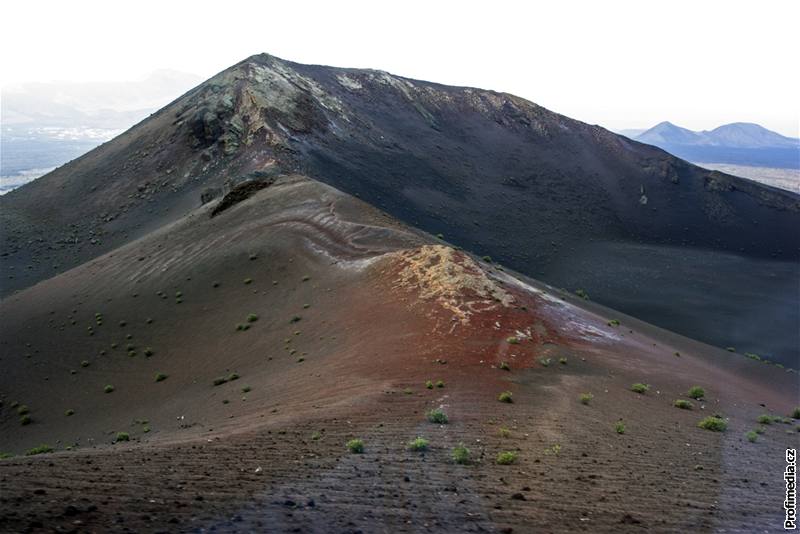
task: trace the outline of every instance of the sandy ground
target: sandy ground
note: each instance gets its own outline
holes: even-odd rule
[[[769,423],[753,444],[744,437],[761,414],[787,415],[798,403],[797,374],[690,341],[482,262],[397,223],[361,202],[303,177],[287,177],[211,220],[211,204],[151,235],[0,301],[2,353],[0,383],[0,451],[16,455],[0,462],[0,531],[153,532],[419,532],[718,531],[735,532],[778,531],[782,519],[784,448],[798,445],[798,421]],[[726,432],[704,431],[696,423],[715,412],[727,419]],[[706,390],[688,411],[672,406],[695,384]],[[454,464],[450,451],[461,442],[471,451],[468,465]],[[427,452],[411,452],[405,444],[419,435],[430,441]],[[438,407],[448,415],[448,424],[430,424],[425,413]],[[364,440],[364,454],[351,454],[344,444],[355,437]],[[496,456],[505,450],[518,454],[512,465],[497,465]],[[25,450],[47,443],[56,452],[25,457]],[[20,425],[19,406],[27,406],[32,423]],[[635,381],[651,385],[644,395],[629,390]],[[513,393],[512,404],[497,401],[502,391]],[[594,395],[587,405],[579,401],[583,392]],[[239,376],[215,387],[215,378]],[[131,441],[117,441],[117,432],[127,432]]]

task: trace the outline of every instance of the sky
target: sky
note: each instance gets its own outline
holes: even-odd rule
[[[0,84],[36,81],[120,81],[140,79],[155,69],[177,70],[207,78],[250,55],[263,51],[296,62],[379,69],[413,78],[515,93],[559,113],[613,129],[644,128],[666,120],[694,130],[709,129],[728,122],[756,122],[785,135],[800,136],[800,69],[796,68],[800,39],[800,2],[796,0],[743,1],[735,0],[636,0],[523,2],[417,1],[389,2],[233,1],[225,2],[146,0],[132,2],[16,0],[0,5]]]

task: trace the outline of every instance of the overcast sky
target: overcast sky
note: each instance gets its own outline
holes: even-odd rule
[[[707,129],[732,121],[756,122],[787,135],[798,136],[800,113],[800,69],[796,68],[800,41],[800,0],[669,0],[512,2],[424,1],[381,2],[225,1],[108,1],[23,0],[1,3],[0,83],[43,80],[94,81],[137,79],[156,69],[167,68],[208,77],[250,55],[263,51],[298,62],[381,69],[408,77],[512,92],[568,116],[613,128],[649,127],[665,119],[692,129]]]

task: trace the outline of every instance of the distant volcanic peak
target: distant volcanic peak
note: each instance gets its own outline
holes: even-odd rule
[[[501,307],[510,307],[514,302],[514,297],[486,275],[483,269],[465,253],[443,245],[425,245],[417,248],[386,254],[387,260],[395,262],[398,272],[393,284],[396,289],[417,291],[420,299],[437,302],[443,308],[452,312],[462,324],[469,324],[471,314]]]

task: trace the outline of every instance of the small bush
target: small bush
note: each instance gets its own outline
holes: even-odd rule
[[[608,323],[609,326],[616,327],[620,325],[620,321],[615,319],[611,320]]]
[[[687,393],[687,396],[696,400],[699,400],[705,397],[705,392],[703,388],[699,386],[692,386]]]
[[[499,363],[499,369],[507,371],[510,371],[510,367],[508,363],[504,361]]]
[[[104,388],[104,392],[106,393],[110,393],[114,391],[115,389],[113,385],[106,385]]]
[[[247,322],[251,322],[250,323],[257,321],[259,319],[258,315],[250,313],[247,317]]]
[[[550,358],[541,358],[540,357],[539,362],[543,367],[550,367],[548,366],[552,363],[552,359]]]
[[[168,377],[169,376],[163,373],[156,373],[155,378],[155,382],[160,382],[166,380]]]
[[[772,423],[774,419],[769,415],[763,414],[757,417],[757,422],[764,425],[768,425]]]
[[[505,427],[500,427],[498,430],[498,435],[499,433],[500,437],[506,438],[510,437],[511,433],[510,429],[509,429]]]
[[[445,385],[444,381],[440,380],[438,380],[435,385],[436,385],[437,388],[444,388],[445,386]]]
[[[233,381],[239,379],[240,377],[237,373],[233,372],[229,374],[227,378],[228,381]]]
[[[20,417],[20,423],[22,426],[26,426],[32,423],[32,419],[31,416],[26,414]]]
[[[515,336],[510,336],[512,337],[508,337],[506,341],[510,344],[519,344],[519,339]]]
[[[559,358],[559,363],[563,365],[565,365],[569,362],[568,361],[566,357],[563,357]]]
[[[314,431],[311,435],[311,439],[315,441],[320,440],[322,437],[322,433],[318,431]]]
[[[800,407],[795,407],[792,412],[790,416],[791,418],[796,419],[800,419]]]
[[[243,283],[247,285],[247,284],[251,284],[253,280],[251,279],[253,278],[245,278],[243,281]]]
[[[453,461],[457,464],[465,465],[470,463],[470,450],[465,447],[463,443],[458,443],[460,444],[453,449],[451,454]]]
[[[360,439],[351,439],[346,444],[347,449],[352,453],[361,454],[364,450],[364,442]]]
[[[153,355],[154,353],[153,349],[149,347],[146,347],[144,350],[144,355],[147,357],[149,357]]]
[[[426,380],[425,387],[428,389],[433,389],[434,387],[433,381],[429,380],[427,382]]]
[[[756,442],[758,438],[758,433],[752,430],[746,433],[745,436],[750,442]]]
[[[593,399],[593,395],[590,393],[582,393],[580,396],[580,402],[585,405],[588,405],[591,401]]]
[[[50,453],[54,450],[51,446],[44,444],[39,446],[28,450],[25,454],[27,456],[31,456],[41,454]]]
[[[506,451],[498,453],[496,460],[497,465],[508,465],[512,464],[516,462],[518,458],[518,453],[513,451]]]
[[[239,331],[245,331],[249,329],[251,325],[247,324],[241,323],[236,326],[236,330]]]
[[[241,389],[242,393],[247,393],[251,391],[253,389],[249,386],[245,386]]]
[[[82,360],[80,366],[86,368],[84,367],[88,367],[90,364],[91,363],[87,360]]]
[[[26,405],[20,405],[17,409],[18,416],[19,415],[24,415],[29,413],[30,411],[29,407]]]
[[[72,409],[67,409],[65,412],[65,416],[69,417],[70,416],[74,415],[75,411]]]
[[[674,400],[674,406],[681,409],[689,410],[693,409],[693,404],[689,401],[684,399]]]
[[[760,426],[754,430],[758,434],[762,434],[766,431],[766,427],[762,426]]]
[[[302,320],[302,317],[296,315],[291,318],[290,323],[296,323]]]
[[[0,452],[0,460],[12,458],[15,456],[13,454],[9,453]]]
[[[115,439],[117,442],[126,441],[130,441],[130,437],[128,433],[126,432],[118,432]]]
[[[733,347],[726,347],[726,350],[729,352],[736,352],[736,349]]]
[[[428,450],[429,441],[421,437],[418,437],[411,441],[407,444],[407,448],[411,451],[417,452],[424,451]]]
[[[223,377],[218,377],[213,380],[213,385],[216,386],[218,386],[227,383],[227,378]]]
[[[500,393],[498,397],[498,401],[506,403],[512,403],[513,401],[513,396],[512,392],[508,391],[505,391]]]
[[[615,424],[614,428],[616,433],[621,434],[625,434],[626,430],[626,428],[625,424],[621,421],[617,421]]]
[[[448,424],[448,418],[446,414],[440,409],[434,409],[427,412],[426,416],[429,422],[437,424]]]
[[[579,297],[585,300],[589,300],[589,297],[587,292],[583,289],[577,289],[576,291],[575,289],[575,294]]]
[[[705,418],[698,423],[698,427],[708,430],[712,431],[721,432],[727,430],[727,422],[722,418],[718,416],[710,416]]]
[[[631,391],[641,394],[643,394],[647,392],[650,388],[650,386],[646,384],[640,383],[635,383],[630,387]]]

